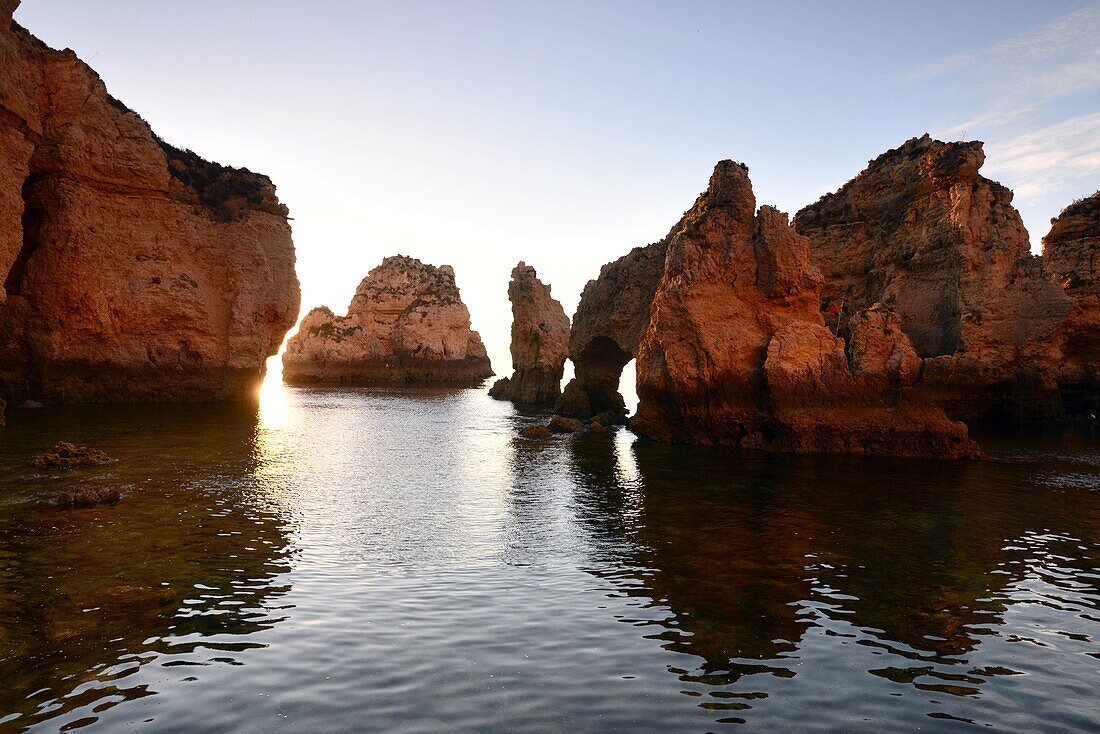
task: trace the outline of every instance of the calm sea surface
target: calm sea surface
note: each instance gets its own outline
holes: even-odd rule
[[[626,431],[534,442],[517,437],[517,428],[536,419],[477,391],[284,389],[269,384],[259,407],[95,406],[13,410],[0,434],[0,731],[317,732],[1100,731],[1100,436],[1085,430],[984,438],[992,460],[971,464],[751,455],[638,442]],[[99,447],[119,460],[107,467],[41,476],[24,465],[28,457],[62,439]],[[118,485],[125,495],[117,505],[63,512],[41,498],[77,483]]]

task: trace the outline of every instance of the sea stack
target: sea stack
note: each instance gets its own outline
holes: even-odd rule
[[[560,303],[551,296],[551,288],[538,279],[535,269],[521,261],[512,271],[508,292],[513,314],[510,349],[514,374],[496,381],[489,394],[496,398],[529,405],[551,404],[558,400],[565,362],[568,356],[570,323]]]
[[[973,421],[994,417],[1018,420],[1062,418],[1058,381],[1063,357],[1059,335],[1074,301],[1050,277],[1041,258],[1031,255],[1028,234],[1007,188],[979,174],[985,159],[982,142],[941,142],[924,135],[883,154],[847,184],[797,213],[793,226],[810,241],[813,263],[823,274],[821,310],[829,328],[845,337],[849,330],[849,317],[878,303],[899,316],[901,327],[924,362],[920,383],[922,391],[954,418]]]
[[[399,255],[386,258],[361,281],[344,317],[336,316],[327,306],[312,309],[303,319],[297,333],[289,339],[283,358],[283,379],[290,384],[336,383],[364,385],[422,383],[477,384],[494,374],[479,334],[471,329],[470,313],[460,298],[453,269],[447,265],[436,267],[413,258]]]
[[[163,142],[137,114],[109,95],[100,77],[71,51],[50,49],[11,19],[18,2],[0,2],[0,216],[0,391],[9,402],[172,401],[243,398],[254,394],[263,375],[266,358],[275,353],[298,313],[300,296],[287,209],[278,200],[271,180],[262,175],[213,163]]]
[[[1095,421],[1100,414],[1100,191],[1067,207],[1053,220],[1051,230],[1043,239],[1043,256],[1050,270],[1074,304],[1063,330],[1060,350],[1064,357],[1059,376],[1059,384],[1067,417]]]
[[[630,428],[639,434],[664,441],[730,445],[778,451],[864,453],[960,458],[980,455],[963,424],[949,421],[943,413],[887,374],[886,364],[872,372],[851,368],[843,342],[825,327],[820,310],[821,273],[811,263],[810,242],[789,225],[787,215],[765,205],[758,210],[745,165],[724,160],[716,166],[708,187],[668,237],[665,267],[653,300],[650,320],[637,351],[639,408]]]

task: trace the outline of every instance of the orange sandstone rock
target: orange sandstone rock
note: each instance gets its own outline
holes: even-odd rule
[[[1091,196],[1069,205],[1052,223],[1051,231],[1043,238],[1043,256],[1052,272],[1074,304],[1063,330],[1061,348],[1064,357],[1059,376],[1059,384],[1068,416],[1090,420],[1100,417],[1100,191]]]
[[[551,288],[539,280],[534,268],[520,262],[513,271],[508,293],[513,313],[510,348],[513,366],[513,374],[496,382],[490,390],[490,396],[523,404],[538,404],[553,403],[559,396],[565,361],[568,356],[570,324],[561,304],[551,297]]]
[[[842,342],[824,327],[820,309],[821,276],[810,260],[810,243],[789,225],[787,216],[768,206],[757,210],[746,166],[725,160],[717,165],[708,187],[668,237],[665,268],[652,305],[650,321],[638,351],[639,408],[630,428],[645,436],[673,442],[713,443],[779,451],[867,453],[959,457],[977,454],[964,425],[948,421],[941,410],[908,397],[886,377],[886,360],[871,371],[852,374]],[[859,347],[870,365],[879,347],[872,338],[863,338]],[[903,363],[907,341],[898,345]]]
[[[920,357],[926,358],[920,388],[953,417],[974,420],[997,413],[1020,419],[1059,417],[1058,375],[1063,357],[1058,336],[1073,302],[1048,276],[1041,259],[1030,255],[1028,236],[1009,189],[980,175],[984,154],[981,142],[943,143],[925,135],[881,155],[853,180],[795,215],[794,227],[810,240],[814,264],[823,272],[822,309],[828,326],[846,337],[849,327],[846,315],[869,309],[877,303],[898,314],[902,328]]]
[[[109,95],[101,79],[71,51],[54,51],[10,19],[17,2],[0,5],[0,181],[0,272],[4,285],[0,310],[0,384],[7,400],[102,401],[230,399],[252,395],[262,377],[266,358],[274,353],[297,316],[300,297],[287,212],[268,177],[214,164],[162,142],[139,116]]]
[[[471,329],[470,314],[461,300],[451,266],[434,267],[413,258],[400,255],[386,258],[361,281],[345,316],[337,316],[325,306],[311,310],[301,322],[298,332],[289,339],[283,358],[283,379],[290,384],[329,383],[370,384],[430,383],[477,383],[494,374],[479,334]]]

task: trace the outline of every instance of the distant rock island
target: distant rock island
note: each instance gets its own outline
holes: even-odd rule
[[[538,279],[535,269],[521,261],[513,271],[508,290],[513,316],[510,347],[514,374],[496,381],[490,391],[491,396],[525,405],[553,404],[559,397],[565,362],[568,356],[570,323],[560,303],[551,297],[551,288]]]
[[[337,316],[326,306],[314,308],[304,318],[297,333],[289,339],[283,358],[283,380],[290,384],[336,383],[365,385],[380,384],[439,383],[477,384],[494,374],[479,334],[471,329],[470,313],[460,298],[453,269],[446,265],[438,267],[401,255],[385,258],[359,285],[345,316]]]
[[[300,296],[287,211],[266,176],[209,162],[160,140],[137,114],[109,95],[99,76],[71,52],[50,49],[11,19],[18,1],[6,0],[0,3],[0,241],[0,392],[8,402],[174,401],[242,398],[254,394],[263,376],[266,357],[275,354],[299,311]]]

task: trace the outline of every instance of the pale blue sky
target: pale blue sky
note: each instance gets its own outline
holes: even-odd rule
[[[1052,216],[1071,200],[1100,189],[1100,3],[1073,0],[1036,2],[544,3],[270,1],[25,0],[15,18],[52,46],[73,48],[100,73],[111,92],[143,115],[164,138],[214,160],[271,174],[293,217],[305,309],[324,303],[342,312],[360,278],[386,255],[401,252],[436,264],[451,263],[499,374],[509,371],[507,275],[520,258],[535,266],[571,315],[583,284],[611,259],[663,236],[703,188],[715,161],[729,157],[748,163],[758,200],[793,212],[857,174],[869,159],[915,135],[987,140],[986,174],[1013,188],[1036,248]]]

